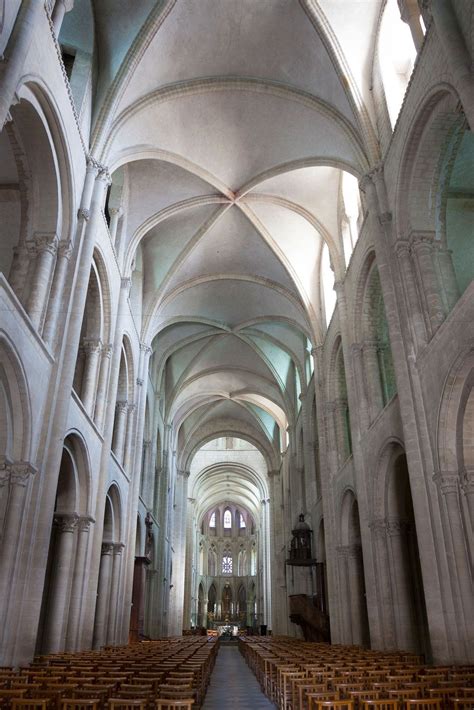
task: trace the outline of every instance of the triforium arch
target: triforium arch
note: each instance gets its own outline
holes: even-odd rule
[[[80,624],[84,612],[81,581],[85,574],[86,557],[89,549],[89,533],[91,522],[91,487],[90,460],[86,445],[80,434],[71,430],[65,439],[57,484],[55,508],[53,515],[45,582],[39,626],[41,642],[37,647],[38,652],[59,652],[75,647],[80,641],[81,631]]]
[[[402,442],[393,440],[386,443],[376,460],[371,528],[376,555],[377,596],[380,616],[383,620],[383,642],[387,648],[391,646],[403,647],[430,657],[431,651],[427,628],[427,614],[411,489],[406,456]]]
[[[340,504],[340,545],[338,549],[338,563],[340,584],[343,591],[343,631],[346,642],[362,645],[370,645],[370,639],[369,625],[365,587],[365,580],[359,511],[357,498],[352,488],[347,488],[344,492]]]

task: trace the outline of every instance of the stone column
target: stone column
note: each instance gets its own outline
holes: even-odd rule
[[[119,589],[121,576],[122,556],[122,551],[124,547],[124,543],[113,543],[113,555],[111,579],[111,586],[110,601],[108,617],[106,643],[109,645],[113,645],[117,642],[116,635],[116,630],[118,614],[118,608]]]
[[[37,470],[28,462],[10,462],[2,461],[0,465],[0,490],[2,490],[2,496],[8,496],[3,527],[3,533],[0,548],[0,598],[3,602],[0,606],[0,629],[3,629],[3,620],[8,608],[8,601],[11,591],[10,587],[14,572],[17,555],[25,504],[27,497],[29,481]],[[2,634],[0,630],[0,640]]]
[[[394,602],[392,594],[392,586],[390,576],[390,566],[388,554],[387,539],[387,523],[385,519],[377,519],[371,522],[369,526],[372,532],[376,572],[375,578],[376,582],[382,629],[382,644],[381,648],[389,650],[396,648],[396,640],[394,610]]]
[[[95,410],[94,417],[96,425],[101,432],[103,430],[104,422],[105,406],[110,366],[113,348],[113,344],[109,344],[102,347],[101,354],[102,354],[100,366],[95,404]]]
[[[432,236],[429,234],[414,232],[411,238],[411,249],[415,256],[420,282],[420,288],[425,297],[427,313],[429,321],[431,333],[434,334],[444,320],[444,311],[440,293],[439,284],[433,262],[433,243]]]
[[[95,621],[94,627],[93,648],[98,649],[105,645],[107,636],[107,626],[109,609],[111,585],[112,560],[114,549],[114,544],[109,542],[102,543],[100,566],[98,586]]]
[[[129,404],[127,411],[127,423],[125,441],[125,445],[123,455],[123,467],[127,472],[131,473],[133,454],[133,437],[135,430],[135,412],[136,408],[135,404]]]
[[[472,528],[474,528],[474,470],[465,469],[463,476],[462,483],[462,489],[466,499],[468,507],[471,525]]]
[[[347,426],[346,421],[348,403],[345,399],[337,399],[334,403],[334,420],[337,443],[336,441],[338,464],[339,469],[347,458],[350,452],[348,448],[346,449]]]
[[[43,334],[43,338],[48,345],[53,346],[57,335],[56,331],[61,307],[64,302],[64,294],[67,272],[69,263],[73,249],[71,242],[67,241],[59,244],[57,257],[50,295],[47,314]]]
[[[339,546],[337,549],[338,560],[339,592],[339,604],[341,608],[341,617],[343,621],[343,637],[340,642],[348,644],[353,643],[354,636],[352,626],[351,601],[351,591],[349,585],[349,577],[348,564],[349,546]]]
[[[118,224],[119,220],[123,213],[122,207],[109,207],[110,220],[109,231],[112,243],[115,244]]]
[[[405,291],[405,296],[407,304],[407,313],[409,322],[411,338],[416,347],[419,348],[425,344],[427,340],[426,325],[420,305],[420,301],[416,284],[411,255],[409,242],[405,240],[398,240],[395,245],[395,249],[400,266],[400,271]]]
[[[75,532],[77,527],[78,517],[76,513],[55,515],[54,524],[57,528],[54,561],[51,572],[52,576],[48,601],[48,615],[44,634],[45,638],[44,647],[47,653],[56,653],[64,651],[66,642],[71,583],[74,554]]]
[[[34,327],[40,331],[45,308],[58,246],[58,238],[56,234],[36,234],[34,240],[36,256],[36,260],[34,272],[29,295],[26,306],[26,310]]]
[[[366,431],[370,425],[369,416],[369,406],[367,396],[367,392],[364,362],[363,361],[363,346],[357,343],[353,343],[350,348],[352,365],[353,369],[354,383],[356,387],[359,406],[358,415],[360,419],[360,425],[361,431]]]
[[[22,0],[14,28],[15,36],[15,41],[7,44],[3,60],[0,64],[0,131],[9,117],[9,110],[15,98],[15,94],[22,72],[25,60],[28,54],[33,37],[41,21],[41,16],[44,11],[44,0]]]
[[[81,651],[80,632],[80,623],[81,609],[83,602],[83,595],[85,587],[86,561],[87,550],[89,542],[90,524],[95,521],[89,517],[78,517],[78,526],[76,552],[73,578],[70,598],[69,615],[66,644],[66,651]]]
[[[99,367],[101,351],[102,351],[102,343],[100,339],[84,339],[82,346],[85,356],[81,390],[81,399],[84,407],[91,418],[93,417]]]
[[[417,0],[398,0],[399,9],[402,21],[408,24],[417,53],[419,52],[423,44],[424,36],[420,20],[420,9]]]
[[[348,549],[347,558],[347,569],[349,582],[352,628],[352,643],[363,646],[367,645],[369,640],[367,637],[367,612],[364,585],[364,575],[363,566],[362,549],[360,545],[350,545]]]
[[[462,610],[464,615],[465,629],[465,643],[472,646],[472,629],[469,635],[469,628],[470,620],[474,618],[474,598],[472,592],[472,579],[468,554],[468,540],[463,527],[463,518],[460,503],[459,476],[457,472],[441,472],[434,477],[444,503],[442,510],[447,522],[446,530],[450,533],[452,548],[452,556],[448,556],[448,563],[451,568],[451,580],[457,581]]]
[[[367,376],[366,379],[369,392],[369,398],[371,419],[372,423],[384,407],[384,402],[381,379],[378,355],[378,343],[374,341],[366,341],[363,345],[363,352],[365,368]]]
[[[126,429],[129,406],[127,401],[118,401],[116,404],[116,417],[113,436],[113,441],[112,448],[120,464],[123,464]]]
[[[52,14],[51,18],[55,35],[58,39],[64,17],[66,13],[73,9],[74,0],[56,0],[54,8]]]
[[[402,521],[388,520],[387,527],[388,543],[391,567],[391,586],[395,593],[395,609],[397,644],[397,648],[412,651],[418,651],[415,624],[413,587],[410,581],[410,571],[408,563],[407,530],[407,523]]]

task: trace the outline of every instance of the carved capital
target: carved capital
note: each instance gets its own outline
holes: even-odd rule
[[[410,256],[410,244],[408,240],[397,240],[395,244],[395,251],[399,259],[406,258]]]
[[[6,485],[8,483],[22,487],[26,487],[30,479],[38,470],[28,462],[12,462],[4,459],[0,464],[0,486]]]
[[[314,359],[318,359],[322,357],[323,347],[322,343],[321,345],[314,346],[311,350],[311,355],[312,355]]]
[[[72,243],[69,239],[68,241],[60,241],[58,248],[58,256],[67,260],[71,258],[73,251],[73,247]]]
[[[122,277],[121,280],[121,288],[129,291],[131,287],[131,278],[127,277]]]
[[[444,495],[453,494],[457,494],[459,487],[460,482],[459,479],[459,475],[457,471],[451,471],[447,472],[438,472],[434,474],[433,479],[437,485],[440,492]]]
[[[113,344],[108,344],[103,346],[102,351],[102,355],[104,358],[111,359],[111,358],[113,351]]]
[[[58,247],[59,241],[58,236],[54,233],[35,233],[34,238],[34,242],[36,249],[36,253],[42,253],[46,252],[54,256],[56,255]]]
[[[177,469],[177,474],[184,477],[185,478],[189,478],[190,475],[190,471]]]
[[[103,542],[101,548],[101,555],[112,555],[114,552],[114,548],[115,544],[111,542]]]
[[[78,211],[77,216],[79,220],[89,221],[90,215],[90,210],[86,208],[82,207],[78,209]]]
[[[82,348],[86,354],[90,355],[91,354],[100,354],[102,347],[102,341],[99,339],[87,339],[87,338],[82,341]]]
[[[112,543],[113,551],[112,551],[114,555],[121,555],[123,550],[125,546],[124,543]]]
[[[152,351],[152,348],[147,344],[143,342],[140,342],[140,350],[145,353],[143,354],[150,355],[151,355]]]
[[[411,526],[409,521],[403,520],[388,520],[386,524],[386,530],[389,537],[395,537],[400,536],[405,534],[409,531]]]
[[[78,529],[79,533],[89,533],[91,525],[91,523],[94,523],[95,521],[92,517],[88,516],[79,516],[78,519]]]
[[[385,534],[387,531],[387,520],[384,518],[379,518],[377,519],[373,519],[369,524],[369,529],[375,534]]]
[[[58,528],[61,533],[73,533],[76,528],[78,524],[79,516],[75,513],[71,513],[63,514],[59,513],[54,515],[54,523]]]
[[[137,378],[136,381],[137,386],[142,387],[144,383],[144,380],[140,378]]]
[[[122,414],[126,414],[128,410],[129,404],[128,406],[128,401],[117,401],[116,404],[116,409],[117,413]]]

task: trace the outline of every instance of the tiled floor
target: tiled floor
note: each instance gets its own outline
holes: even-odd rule
[[[237,647],[221,645],[203,706],[203,710],[225,710],[229,709],[238,710],[274,710],[275,706],[266,697],[261,691],[257,680],[244,661]]]

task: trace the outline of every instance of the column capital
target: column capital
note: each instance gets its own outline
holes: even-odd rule
[[[369,524],[369,529],[375,534],[381,534],[381,533],[385,534],[387,531],[387,520],[384,518],[374,518]]]
[[[440,492],[444,495],[451,493],[457,493],[460,484],[459,475],[458,471],[449,471],[445,472],[437,472],[433,475],[433,479],[437,486]]]
[[[431,252],[433,248],[435,240],[434,237],[434,232],[428,231],[417,230],[413,230],[410,234],[409,240],[410,246],[412,249],[417,251],[424,250]]]
[[[323,344],[319,344],[311,348],[311,355],[315,358],[319,358],[322,356],[323,348]]]
[[[118,412],[126,414],[129,406],[128,401],[117,401],[115,407]]]
[[[108,209],[110,215],[119,218],[123,215],[123,210],[122,206],[114,207],[109,206]]]
[[[411,526],[410,522],[406,520],[392,520],[388,519],[386,525],[386,530],[389,537],[397,537],[402,535],[406,533],[410,530]]]
[[[102,346],[102,355],[104,358],[111,359],[111,358],[113,351],[113,344],[110,343]]]
[[[344,281],[335,279],[333,287],[333,289],[336,293],[339,298],[339,294],[345,295],[344,294]]]
[[[147,355],[151,355],[152,351],[152,348],[147,344],[141,341],[139,347],[142,352]]]
[[[178,475],[182,476],[186,478],[189,478],[190,474],[190,471],[186,470],[177,469],[176,471]]]
[[[474,493],[474,470],[470,469],[464,468],[462,472],[461,487],[465,495],[469,494]]]
[[[77,513],[55,513],[53,520],[54,524],[58,527],[61,533],[73,533],[77,526],[78,525],[79,517]]]
[[[353,343],[350,345],[350,349],[351,355],[352,355],[357,357],[361,355],[363,348],[363,344],[361,343]]]
[[[396,254],[399,259],[403,257],[409,256],[411,251],[410,244],[409,240],[405,239],[399,239],[395,242],[394,246]]]
[[[58,249],[58,256],[66,259],[67,261],[71,258],[73,251],[73,245],[70,239],[66,241],[59,242]]]
[[[97,354],[101,352],[102,348],[102,342],[100,338],[99,339],[85,338],[82,342],[81,348],[88,354]]]
[[[112,552],[115,555],[121,555],[122,552],[125,547],[125,544],[120,542],[121,543],[112,543],[111,545],[113,549]]]
[[[137,378],[136,381],[137,386],[142,387],[144,383],[144,380],[140,378]]]
[[[129,277],[122,277],[121,280],[121,288],[125,290],[130,290],[131,286],[131,278]]]
[[[90,215],[90,211],[89,209],[84,207],[80,207],[78,210],[77,215],[78,219],[82,219],[87,222],[88,220],[89,222]]]
[[[131,414],[135,411],[136,407],[137,406],[133,403],[132,403],[128,405],[127,410],[128,413]]]
[[[0,486],[10,483],[12,485],[18,485],[21,487],[26,487],[31,477],[36,474],[37,470],[31,463],[22,461],[13,462],[3,459],[0,463]]]
[[[115,543],[111,542],[103,542],[101,548],[101,554],[102,556],[107,555],[112,555],[114,551],[114,549]]]
[[[79,532],[84,532],[89,533],[91,524],[95,523],[95,519],[90,516],[79,516],[78,519],[78,528]]]
[[[268,470],[267,474],[269,478],[272,478],[277,476],[280,475],[280,470],[278,469],[271,469],[273,470]]]
[[[298,396],[299,401],[303,403],[306,399],[306,392],[301,392]]]
[[[35,233],[34,238],[34,242],[36,249],[37,253],[47,252],[53,256],[55,256],[57,252],[59,241],[58,237],[56,233]]]

